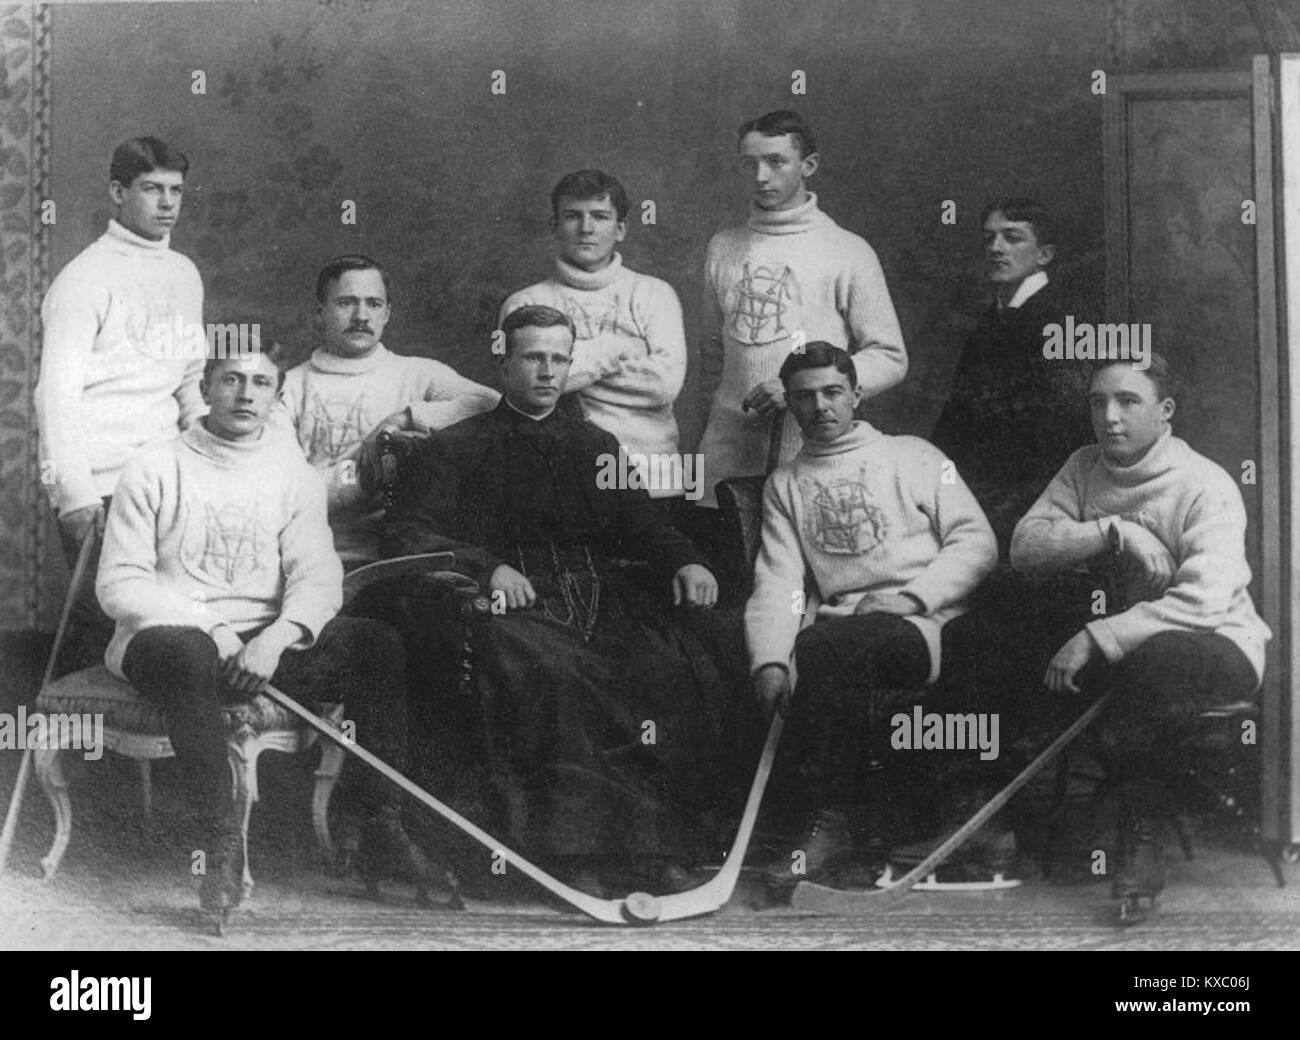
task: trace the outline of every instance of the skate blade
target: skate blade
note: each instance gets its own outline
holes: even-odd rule
[[[976,892],[999,891],[1021,887],[1022,879],[1008,878],[1001,872],[994,872],[993,879],[986,881],[949,882],[939,881],[936,873],[932,873],[922,880],[912,885],[912,891],[925,892]],[[899,878],[895,876],[892,865],[887,867],[876,883],[877,887],[885,890],[897,887]]]
[[[1122,927],[1130,927],[1148,922],[1155,912],[1155,895],[1130,895],[1122,898],[1119,907],[1119,921]]]
[[[227,908],[222,910],[200,911],[206,930],[216,937],[221,938],[226,935],[229,927],[231,911]]]

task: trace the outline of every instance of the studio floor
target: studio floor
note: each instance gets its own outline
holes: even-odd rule
[[[197,915],[196,881],[190,874],[183,808],[174,794],[167,762],[158,767],[154,824],[145,826],[134,764],[108,756],[100,762],[78,766],[72,779],[75,822],[71,846],[55,880],[41,880],[39,862],[52,836],[52,814],[38,786],[30,787],[9,871],[0,877],[0,948],[75,950],[257,949],[262,950],[499,949],[1262,950],[1300,950],[1300,867],[1284,866],[1289,887],[1277,888],[1265,862],[1233,833],[1199,832],[1194,860],[1170,863],[1170,883],[1152,920],[1138,927],[1119,928],[1106,880],[1062,885],[1035,878],[1032,863],[1022,887],[999,893],[918,893],[868,906],[853,916],[816,916],[784,906],[767,906],[758,885],[744,880],[729,906],[709,918],[643,928],[601,926],[547,902],[522,878],[489,897],[470,898],[465,912],[417,907],[409,886],[386,885],[381,902],[367,897],[361,883],[326,875],[308,820],[309,768],[305,762],[264,756],[263,802],[255,809],[250,841],[255,893],[235,914],[224,938],[211,934]],[[0,794],[8,801],[17,755],[0,757]]]

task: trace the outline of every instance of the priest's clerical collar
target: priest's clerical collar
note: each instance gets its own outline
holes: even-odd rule
[[[508,393],[503,395],[503,399],[510,409],[522,416],[534,421],[539,422],[550,416],[555,410],[555,405],[546,412],[539,415],[530,413],[523,410],[518,407],[511,401]]]

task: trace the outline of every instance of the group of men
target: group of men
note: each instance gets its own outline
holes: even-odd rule
[[[943,679],[995,687],[1008,675],[987,647],[1021,640],[1034,592],[994,573],[1001,561],[1034,576],[1088,567],[1113,579],[1122,607],[1070,630],[1064,645],[1020,646],[1017,683],[1056,691],[1113,692],[1108,723],[1137,841],[1120,887],[1156,890],[1162,883],[1149,750],[1174,717],[1259,688],[1267,630],[1250,605],[1241,496],[1228,474],[1171,434],[1174,399],[1167,364],[1104,363],[1091,372],[1043,356],[1042,327],[1061,307],[1047,273],[1055,251],[1050,213],[1030,199],[998,199],[981,217],[996,300],[968,341],[933,442],[883,433],[857,417],[859,402],[901,382],[908,369],[902,334],[875,251],[824,213],[807,185],[820,160],[811,128],[795,113],[780,110],[741,125],[736,146],[751,217],[709,242],[700,391],[708,398],[701,501],[647,475],[648,459],[681,454],[674,406],[688,373],[682,311],[671,285],[623,265],[629,199],[619,181],[596,169],[565,175],[551,194],[556,271],[503,302],[496,354],[503,395],[432,359],[390,353],[381,340],[392,311],[384,267],[360,254],[331,259],[316,282],[321,347],[286,375],[268,350],[193,358],[157,349],[156,325],[202,323],[202,283],[194,264],[169,248],[188,162],[154,137],[125,141],[112,156],[109,230],[62,271],[46,296],[37,414],[67,555],[103,530],[93,603],[79,609],[83,648],[108,623],[107,666],[160,707],[195,806],[198,840],[210,856],[199,899],[210,910],[239,902],[242,849],[227,779],[220,704],[272,682],[292,695],[344,700],[358,740],[400,768],[428,750],[411,744],[406,711],[425,691],[418,666],[434,616],[415,604],[396,625],[339,614],[343,571],[386,557],[449,552],[497,608],[473,633],[477,704],[463,731],[481,753],[493,826],[580,887],[688,887],[718,847],[714,813],[733,784],[749,716],[789,712],[807,830],[793,844],[804,877],[827,876],[852,858],[864,747],[880,723],[875,697],[899,687],[927,690]],[[763,494],[763,538],[741,627],[715,615],[727,541],[719,532],[717,483],[773,468]],[[362,874],[429,882],[429,862],[406,832],[395,790],[358,775]],[[379,500],[377,455],[385,431],[414,445],[386,511]],[[606,479],[618,457],[641,479]],[[778,859],[773,883],[790,881],[789,859]],[[1097,443],[1084,444],[1088,410]]]

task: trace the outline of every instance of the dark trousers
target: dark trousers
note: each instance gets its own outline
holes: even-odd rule
[[[81,584],[74,599],[67,630],[54,673],[55,678],[102,663],[104,655],[114,631],[114,622],[105,614],[96,597],[95,583],[103,542],[102,533],[93,535],[94,541]],[[81,547],[60,526],[59,531],[62,550],[71,576]],[[110,495],[102,500],[106,514],[109,509],[112,499]]]
[[[161,708],[168,736],[182,769],[205,843],[223,830],[236,826],[221,704],[236,700],[222,681],[216,643],[201,629],[179,626],[147,628],[131,639],[122,662],[125,676],[140,693]],[[356,741],[400,771],[406,767],[405,658],[401,637],[385,623],[342,616],[327,624],[310,650],[284,652],[271,684],[303,703],[344,702],[348,720],[354,724]],[[396,802],[398,790],[369,769],[357,776],[356,793],[368,810]]]
[[[1116,780],[1135,781],[1166,775],[1170,766],[1188,753],[1187,742],[1201,712],[1217,704],[1254,699],[1257,680],[1249,660],[1235,644],[1219,634],[1165,631],[1150,638],[1114,665],[1090,666],[1080,685],[1090,694],[1112,693],[1111,702],[1096,722],[1095,735]]]
[[[802,630],[796,640],[795,657],[798,678],[790,712],[791,747],[797,749],[799,784],[807,808],[829,807],[848,810],[856,801],[859,770],[868,757],[871,742],[887,738],[889,719],[901,702],[896,695],[902,692],[909,704],[929,676],[931,664],[928,646],[916,626],[898,616],[874,613],[821,620]]]

